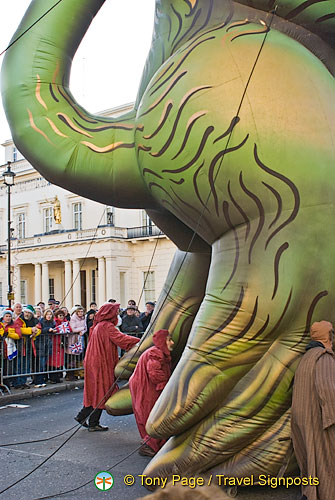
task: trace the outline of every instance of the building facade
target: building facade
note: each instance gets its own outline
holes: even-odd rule
[[[6,152],[6,162],[11,161],[11,168],[15,173],[15,183],[11,190],[11,223],[12,230],[11,245],[12,283],[16,302],[36,304],[42,299],[45,303],[51,296],[69,308],[80,303],[86,308],[92,300],[100,304],[113,297],[125,305],[130,298],[134,299],[143,311],[146,300],[157,300],[165,280],[176,247],[151,221],[144,210],[128,210],[100,204],[77,195],[50,183],[41,176],[17,150],[11,139],[2,144]],[[7,304],[8,283],[7,278],[7,188],[3,182],[2,174],[7,167],[5,163],[0,170],[0,304]],[[101,113],[102,116],[117,116],[133,107],[129,105]]]

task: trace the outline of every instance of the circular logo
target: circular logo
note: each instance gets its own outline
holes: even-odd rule
[[[111,489],[114,483],[114,479],[112,475],[108,472],[102,471],[95,476],[94,483],[96,487],[100,490],[105,491]]]

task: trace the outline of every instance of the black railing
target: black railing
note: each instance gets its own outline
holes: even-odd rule
[[[138,238],[142,237],[155,236],[162,235],[163,233],[157,226],[153,225],[146,225],[148,226],[144,226],[129,228],[127,230],[127,237],[130,238]]]

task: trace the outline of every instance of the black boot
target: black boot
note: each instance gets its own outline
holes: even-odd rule
[[[81,424],[82,427],[87,428],[88,428],[88,423],[87,425],[86,420],[81,420],[79,416],[78,415],[75,417],[74,418],[77,422]]]
[[[100,431],[108,431],[109,427],[108,426],[104,426],[100,424],[96,424],[98,425],[90,426],[89,425],[88,430],[89,432]]]

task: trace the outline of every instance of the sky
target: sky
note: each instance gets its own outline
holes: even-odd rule
[[[135,100],[144,64],[149,50],[153,28],[155,0],[107,0],[93,21],[75,56],[72,67],[70,88],[76,100],[88,110],[93,113],[131,102]],[[0,53],[8,46],[10,40],[30,3],[30,0],[1,0],[2,13],[0,19]],[[0,144],[11,137],[1,101],[0,110]],[[0,146],[0,165],[5,163],[4,148]],[[4,56],[0,56],[1,65]],[[121,46],[122,50],[117,49]]]

